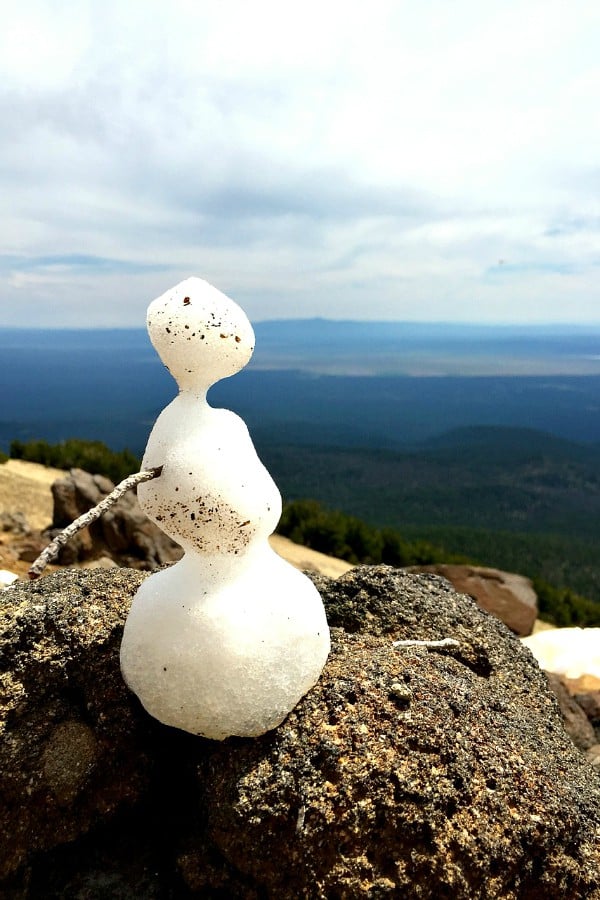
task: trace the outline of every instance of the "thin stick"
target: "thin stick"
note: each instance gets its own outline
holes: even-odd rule
[[[459,647],[460,645],[459,641],[451,638],[446,638],[439,640],[400,640],[393,642],[393,647],[410,647],[414,646],[434,649],[446,647]]]
[[[60,549],[78,532],[96,520],[113,505],[127,492],[142,483],[160,476],[163,466],[138,472],[129,476],[121,482],[97,505],[81,515],[55,537],[34,562],[28,571],[29,578],[33,580],[39,578],[48,564],[57,556]]]

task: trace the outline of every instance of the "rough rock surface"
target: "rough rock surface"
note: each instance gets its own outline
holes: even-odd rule
[[[126,494],[98,520],[78,533],[59,553],[59,562],[64,565],[71,565],[78,561],[105,556],[115,559],[120,564],[146,569],[154,569],[161,565],[181,558],[183,550],[151,522],[141,510],[135,493],[130,491]],[[80,469],[71,469],[70,473],[52,484],[54,507],[52,529],[48,535],[52,537],[79,516],[97,504],[114,489],[114,484],[107,478],[101,475],[93,475]]]
[[[30,534],[31,530],[26,517],[24,513],[20,512],[0,511],[0,532],[9,532],[16,535],[26,535]]]
[[[600,741],[600,690],[576,694],[574,698],[587,717],[594,730],[597,741]]]
[[[414,576],[386,567],[360,567],[335,581],[316,576],[333,628],[333,651],[320,681],[278,729],[258,739],[201,740],[152,722],[120,682],[117,654],[121,630],[131,597],[143,575],[127,570],[64,571],[30,584],[19,583],[0,594],[3,619],[0,767],[0,857],[6,880],[3,897],[139,897],[342,898],[363,897],[600,900],[600,778],[564,731],[557,704],[531,654],[501,624],[436,576]],[[392,647],[393,639],[438,639],[450,636],[461,642],[459,648]]]
[[[581,703],[571,696],[563,680],[560,676],[547,671],[546,676],[552,691],[558,701],[566,730],[577,747],[583,750],[587,750],[597,743],[595,732],[592,724]]]
[[[29,583],[17,582],[0,594],[0,877],[21,864],[29,853],[72,840],[124,802],[139,797],[149,759],[136,735],[145,725],[120,677],[118,650],[127,603],[143,576],[131,570],[114,570],[102,577],[70,570]]]
[[[471,596],[481,608],[495,615],[515,633],[522,637],[531,634],[537,614],[537,596],[530,580],[524,576],[492,568],[466,565],[436,564],[426,566],[410,567],[409,571],[429,572],[440,575],[448,579],[457,592]]]

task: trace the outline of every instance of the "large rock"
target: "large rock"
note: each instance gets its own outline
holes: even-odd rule
[[[481,608],[494,615],[502,621],[516,634],[523,636],[531,634],[537,615],[537,595],[530,580],[524,576],[492,568],[467,565],[442,564],[409,567],[408,572],[428,572],[440,575],[450,581],[456,591],[471,596]]]
[[[71,565],[76,562],[107,556],[121,564],[150,570],[182,557],[182,549],[151,522],[141,510],[135,493],[131,491],[126,494],[94,523],[81,531],[59,552],[59,562],[64,565]],[[81,515],[100,502],[114,489],[114,484],[107,478],[101,475],[93,475],[75,467],[64,477],[56,480],[52,485],[54,506],[52,529],[48,536],[53,536]]]
[[[138,730],[148,733],[144,717],[139,716],[119,673],[118,650],[128,602],[143,577],[137,571],[116,569],[108,573],[64,571],[31,583],[17,582],[0,593],[0,878],[26,861],[31,853],[72,840],[89,829],[92,824],[110,816],[121,804],[140,798],[144,784],[147,788],[150,747],[138,738]]]
[[[587,717],[594,730],[597,740],[600,741],[600,690],[576,694],[574,698]]]
[[[367,897],[600,899],[600,779],[565,733],[557,705],[536,662],[503,625],[435,576],[411,576],[387,567],[361,567],[334,581],[316,576],[333,627],[333,651],[319,683],[276,730],[260,738],[210,742],[166,728],[150,719],[121,683],[118,667],[118,643],[130,598],[143,576],[130,571],[65,571],[29,584],[17,583],[0,594],[3,612],[0,771],[0,853],[3,873],[13,873],[5,884],[5,897],[131,897],[342,898]],[[438,639],[455,637],[459,647],[393,647],[394,638]]]
[[[19,511],[14,512],[4,510],[0,512],[0,532],[8,532],[17,535],[22,536],[30,534],[31,529],[24,513]]]
[[[559,675],[547,671],[546,675],[550,687],[559,704],[565,728],[576,746],[583,750],[588,750],[597,743],[596,736],[593,725],[582,703],[571,696],[567,686]]]

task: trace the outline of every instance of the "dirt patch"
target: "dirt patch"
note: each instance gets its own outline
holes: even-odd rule
[[[43,530],[52,523],[53,502],[50,488],[53,482],[65,474],[63,470],[43,466],[35,463],[11,459],[0,465],[0,512],[23,512],[32,530]],[[280,535],[273,535],[270,539],[273,550],[297,568],[319,573],[326,576],[336,578],[353,567],[350,563],[326,555],[297,544]],[[26,576],[30,563],[18,560],[12,550],[14,535],[0,532],[0,568],[5,568],[22,577]]]
[[[20,512],[24,513],[31,528],[35,530],[42,530],[52,523],[52,499],[50,487],[54,480],[63,476],[64,471],[21,460],[10,460],[0,465],[0,512]]]

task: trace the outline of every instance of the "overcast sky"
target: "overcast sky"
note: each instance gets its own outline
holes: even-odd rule
[[[600,53],[600,3],[589,0],[342,0],[276,0],[41,0],[11,0],[3,5],[0,38],[0,236],[0,326],[143,326],[147,302],[184,277],[198,273],[241,303],[252,319],[318,316],[361,319],[600,322]]]

